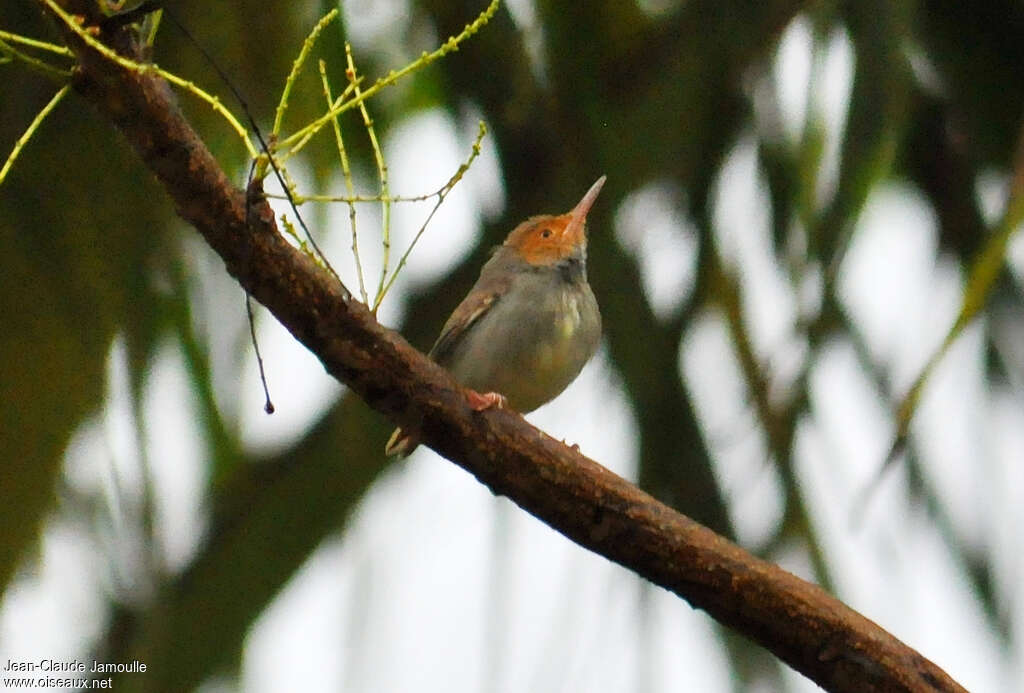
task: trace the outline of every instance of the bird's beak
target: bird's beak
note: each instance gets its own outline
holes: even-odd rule
[[[599,194],[606,180],[606,176],[602,175],[591,187],[581,200],[569,214],[570,220],[564,233],[565,239],[576,245],[585,242],[585,224],[587,215]]]

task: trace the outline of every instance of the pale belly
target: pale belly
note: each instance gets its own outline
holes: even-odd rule
[[[448,366],[457,380],[464,385],[481,392],[495,391],[507,397],[512,408],[521,412],[529,412],[557,396],[574,380],[596,349],[600,334],[600,319],[593,293],[586,291],[557,291],[544,295],[539,306],[522,302],[495,307],[494,315],[488,315],[466,340]]]

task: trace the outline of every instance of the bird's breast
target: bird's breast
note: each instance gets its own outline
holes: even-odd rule
[[[539,335],[535,342],[536,350],[534,367],[538,370],[542,378],[551,378],[567,368],[571,368],[577,358],[578,342],[583,326],[583,318],[581,306],[582,297],[578,292],[564,291],[560,297],[561,304],[552,312],[551,327],[550,333],[546,335]]]
[[[508,397],[511,407],[522,412],[531,411],[558,395],[579,373],[596,349],[600,334],[600,317],[593,294],[586,283],[553,282],[545,284],[536,281],[515,288],[502,298],[467,338],[450,369],[464,385],[480,391],[497,391]]]

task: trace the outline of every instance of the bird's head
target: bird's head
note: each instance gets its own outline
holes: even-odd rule
[[[587,215],[607,178],[603,176],[595,182],[573,210],[563,215],[544,215],[531,217],[513,230],[504,242],[505,247],[515,250],[529,265],[542,266],[554,265],[567,258],[584,255],[586,246],[585,224]]]

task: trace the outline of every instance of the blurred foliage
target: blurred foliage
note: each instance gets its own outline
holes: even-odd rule
[[[729,509],[679,361],[680,345],[693,317],[710,309],[724,316],[759,430],[785,489],[783,518],[763,554],[800,546],[824,585],[833,582],[792,466],[794,431],[809,409],[806,372],[780,398],[772,396],[773,374],[752,349],[741,283],[721,258],[711,206],[715,183],[728,152],[741,136],[756,136],[759,166],[767,182],[776,260],[796,286],[811,266],[824,269],[821,307],[800,325],[809,348],[806,364],[835,336],[850,339],[894,412],[903,393],[891,391],[883,365],[873,362],[836,293],[836,276],[869,193],[881,180],[902,179],[918,187],[937,213],[940,250],[967,267],[986,250],[990,236],[974,190],[981,172],[1011,172],[1024,101],[1024,5],[1006,0],[976,4],[921,0],[843,2],[735,1],[557,3],[539,0],[532,5],[542,40],[543,69],[537,69],[524,32],[505,10],[456,54],[374,102],[378,134],[424,106],[445,108],[458,118],[470,103],[483,114],[500,155],[508,203],[501,220],[486,225],[473,252],[446,277],[411,299],[406,338],[426,349],[457,297],[469,288],[487,251],[520,217],[565,207],[596,174],[609,174],[601,205],[592,213],[591,280],[604,314],[608,349],[638,419],[639,483],[655,495],[725,535],[734,536]],[[32,553],[41,523],[54,509],[63,452],[73,433],[102,404],[107,356],[117,335],[125,339],[136,395],[162,339],[180,343],[201,410],[210,476],[210,533],[194,561],[181,574],[155,574],[156,595],[142,603],[112,594],[110,624],[97,649],[108,661],[146,660],[155,675],[118,680],[117,689],[189,690],[236,660],[252,620],[325,537],[338,530],[386,464],[380,454],[389,425],[346,394],[301,440],[271,459],[247,460],[211,384],[211,346],[190,312],[186,233],[154,181],[108,124],[73,94],[52,114],[0,190],[0,389],[4,402],[0,423],[0,584]],[[260,124],[270,123],[280,87],[307,32],[331,3],[183,2],[173,11],[239,87]],[[822,149],[821,114],[810,107],[802,136],[793,142],[764,113],[778,108],[772,89],[763,89],[781,32],[799,15],[813,26],[815,51],[839,31],[852,43],[855,70],[836,186],[824,200],[818,195]],[[612,233],[611,213],[625,196],[650,182],[677,186],[700,237],[696,289],[675,313],[659,318],[645,294],[638,261]],[[380,76],[461,29],[485,2],[411,1],[388,47],[358,54],[362,73]],[[5,155],[55,86],[16,64],[1,64],[0,151]],[[965,566],[996,628],[1008,630],[985,556],[961,538],[922,474],[911,439],[908,460],[919,492]],[[163,26],[153,58],[234,104],[204,56],[174,28]],[[229,172],[241,181],[246,162],[234,134],[205,106],[182,98],[182,106]],[[757,680],[781,687],[775,664],[743,642],[729,638],[739,691]],[[34,2],[16,0],[0,6],[0,29],[53,39]],[[313,57],[326,59],[334,84],[344,84],[344,21],[327,29]],[[312,74],[296,89],[289,116],[304,122],[322,109],[322,96]],[[306,150],[319,188],[335,175],[336,153],[327,145]],[[1001,271],[985,294],[994,308],[1020,300],[1018,287]],[[357,166],[373,171],[366,138],[348,137]],[[807,230],[802,257],[791,254],[793,229]],[[992,383],[1004,382],[1011,366],[992,359]]]

